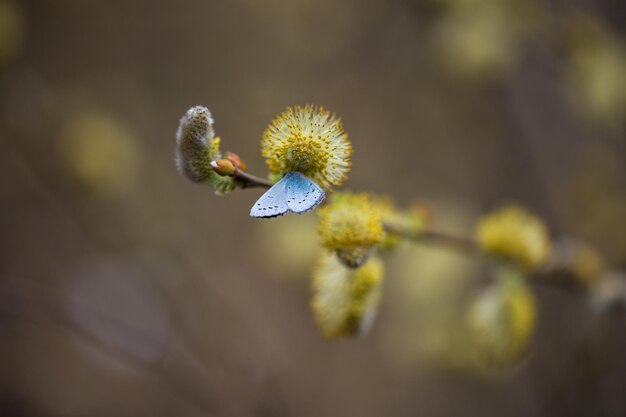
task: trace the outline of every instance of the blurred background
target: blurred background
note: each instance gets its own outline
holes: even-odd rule
[[[262,221],[247,216],[261,190],[237,191],[223,198],[177,174],[173,161],[174,137],[180,116],[194,104],[209,106],[224,147],[244,157],[251,172],[266,175],[258,144],[264,127],[289,104],[319,103],[340,115],[354,147],[353,168],[346,188],[388,194],[402,205],[417,200],[430,204],[438,228],[470,236],[476,217],[502,202],[519,201],[546,220],[553,236],[574,235],[594,246],[614,268],[626,268],[626,65],[624,45],[626,3],[619,0],[328,0],[252,1],[0,0],[0,416],[500,416],[626,416],[626,318],[623,312],[599,315],[580,292],[538,285],[538,326],[524,359],[503,369],[478,370],[458,356],[464,345],[447,324],[456,314],[458,284],[481,272],[470,260],[431,247],[408,249],[388,263],[382,306],[372,331],[361,339],[326,343],[315,328],[309,310],[309,274],[316,249],[315,214]]]

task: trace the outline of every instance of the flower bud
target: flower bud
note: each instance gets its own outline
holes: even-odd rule
[[[220,159],[212,162],[211,161],[211,165],[214,169],[216,173],[222,176],[233,176],[237,169],[231,161],[227,159]]]
[[[246,171],[247,169],[247,165],[238,155],[230,151],[226,153],[226,158],[238,169],[242,171]]]

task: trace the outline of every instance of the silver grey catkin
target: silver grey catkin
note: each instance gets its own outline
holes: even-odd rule
[[[218,155],[211,155],[218,150],[214,148],[214,139],[215,135],[213,127],[213,121],[209,109],[203,106],[194,106],[187,111],[180,121],[176,136],[176,148],[175,159],[177,168],[179,172],[195,182],[204,182],[209,179],[213,171],[210,163]]]

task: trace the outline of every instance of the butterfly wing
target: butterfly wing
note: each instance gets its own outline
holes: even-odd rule
[[[286,214],[289,209],[287,203],[286,185],[289,177],[285,176],[261,196],[253,206],[250,212],[250,216],[258,218],[268,218],[277,217]]]
[[[299,172],[290,172],[282,179],[286,179],[286,187],[285,192],[287,196],[286,200],[288,208],[292,212],[300,214],[311,210],[321,203],[325,196],[324,191],[314,182]]]

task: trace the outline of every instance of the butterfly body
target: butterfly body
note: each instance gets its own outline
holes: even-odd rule
[[[288,173],[257,200],[250,212],[251,217],[264,218],[269,218],[281,216],[290,212],[300,214],[311,210],[321,203],[325,196],[324,191],[314,182],[302,174],[294,171]]]

